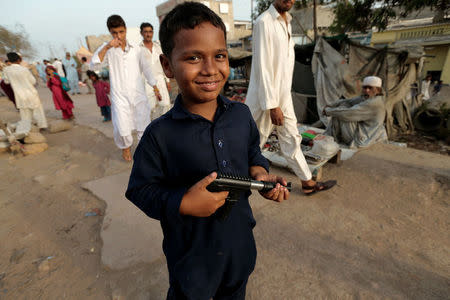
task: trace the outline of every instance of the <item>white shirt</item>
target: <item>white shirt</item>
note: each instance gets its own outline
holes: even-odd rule
[[[143,74],[148,83],[152,86],[156,85],[156,81],[149,65],[142,54],[140,47],[132,46],[128,41],[123,51],[121,47],[107,49],[104,59],[104,63],[108,63],[109,69],[110,86],[111,86],[110,92],[113,115],[113,124],[118,130],[121,136],[129,136],[134,128],[130,127],[128,120],[135,117],[130,110],[130,106],[134,106],[141,102],[148,102],[145,91],[144,82],[142,75]],[[99,52],[107,45],[106,41],[102,46],[100,46],[94,54],[91,61],[93,65],[102,63],[99,56]],[[149,124],[137,124],[137,129],[142,131]]]
[[[280,107],[284,115],[295,118],[291,95],[291,89],[293,72],[295,60],[294,45],[292,38],[290,21],[293,19],[290,14],[286,12],[287,20],[287,24],[272,4],[266,11],[259,16],[255,23],[253,31],[253,52],[250,83],[246,99],[246,103],[249,107],[254,118],[258,119],[263,112],[273,108]]]
[[[421,92],[423,95],[423,100],[428,100],[430,97],[429,93],[429,89],[431,82],[432,81],[423,80],[421,86]]]
[[[158,41],[154,41],[153,44],[152,51],[151,51],[145,46],[143,42],[139,43],[144,56],[146,58],[150,65],[153,74],[157,80],[160,78],[164,78],[165,82],[169,82],[169,79],[166,77],[161,65],[160,61],[160,57],[163,53],[160,45]]]
[[[40,99],[37,91],[34,86],[36,83],[36,79],[27,68],[17,64],[12,64],[9,66],[4,68],[3,74],[5,83],[10,83],[14,92],[17,109],[26,108],[34,109],[40,107]]]
[[[52,65],[53,65],[53,66],[56,70],[59,76],[61,77],[65,77],[66,75],[64,71],[62,62],[58,60],[55,60]]]

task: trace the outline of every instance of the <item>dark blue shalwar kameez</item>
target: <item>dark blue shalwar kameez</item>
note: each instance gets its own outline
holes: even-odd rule
[[[261,154],[259,146],[259,132],[246,104],[233,102],[222,96],[217,97],[218,106],[213,122],[187,111],[182,105],[181,96],[177,97],[174,108],[148,126],[134,154],[134,163],[126,195],[134,204],[150,217],[160,221],[164,236],[163,249],[167,260],[170,282],[168,299],[244,299],[247,280],[254,268],[256,259],[256,248],[252,230],[255,222],[248,200],[250,192],[242,194],[225,221],[220,221],[214,215],[203,218],[179,215],[179,208],[183,195],[190,187],[213,171],[249,176],[249,167],[254,166],[261,166],[268,170],[268,162]]]

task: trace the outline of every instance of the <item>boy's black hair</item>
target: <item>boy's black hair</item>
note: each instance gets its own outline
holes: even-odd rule
[[[140,31],[142,32],[145,27],[151,27],[153,31],[153,29],[154,29],[152,25],[153,24],[151,24],[147,22],[143,22],[140,26]]]
[[[87,59],[86,57],[82,57],[81,59],[84,63],[85,61],[86,63]]]
[[[7,53],[7,57],[9,61],[9,62],[13,63],[17,62],[22,59],[21,58],[18,54],[14,52],[9,52],[11,53]]]
[[[168,57],[169,57],[174,47],[174,35],[182,29],[193,29],[197,26],[205,22],[209,22],[214,26],[222,30],[226,41],[226,28],[222,20],[219,16],[206,6],[200,3],[194,2],[184,2],[184,3],[177,5],[174,9],[169,12],[160,25],[159,36],[163,53]]]
[[[86,73],[88,77],[93,76],[97,79],[95,80],[99,80],[99,76],[93,71],[92,70],[88,70]]]
[[[110,29],[120,27],[122,26],[126,28],[126,26],[125,22],[122,18],[121,16],[117,15],[111,15],[107,20],[107,24],[108,30],[112,30]]]

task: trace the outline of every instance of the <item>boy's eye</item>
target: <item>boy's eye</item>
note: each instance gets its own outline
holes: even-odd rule
[[[198,56],[191,56],[187,58],[187,60],[192,62],[196,62],[200,60],[200,57]]]
[[[227,55],[225,54],[217,54],[216,57],[218,59],[226,59],[227,57]]]

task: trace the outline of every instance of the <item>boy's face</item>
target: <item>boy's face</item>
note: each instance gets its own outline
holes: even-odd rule
[[[109,31],[113,38],[116,38],[120,40],[123,44],[124,46],[126,43],[126,27],[122,26],[118,26],[120,27],[115,27],[110,29]]]
[[[89,76],[90,80],[95,81],[98,79],[94,76],[92,75]]]
[[[202,103],[216,100],[229,75],[229,70],[228,53],[226,47],[226,43],[223,31],[210,23],[205,22],[192,29],[182,29],[174,35],[174,47],[169,59],[163,55],[161,57],[161,62],[166,75],[170,78],[175,78],[179,86],[184,101],[195,103]]]

